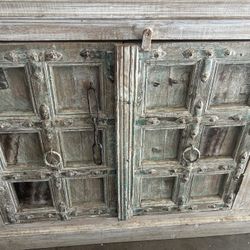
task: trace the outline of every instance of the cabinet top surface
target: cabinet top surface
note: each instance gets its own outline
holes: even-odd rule
[[[0,1],[0,41],[28,41],[61,40],[141,40],[143,30],[148,27],[153,28],[153,40],[160,40],[230,40],[239,39],[241,40],[250,39],[250,0],[241,1],[233,0],[229,1],[221,0],[175,0],[171,1],[157,0],[100,0],[96,1],[88,0],[31,0],[24,0],[18,1],[10,0]]]
[[[24,0],[20,1],[8,0],[0,2],[0,17],[24,17],[29,18],[33,17],[38,19],[43,18],[50,18],[54,19],[60,17],[65,17],[91,19],[95,18],[114,19],[114,18],[147,19],[178,18],[238,18],[249,17],[250,0],[240,1],[233,0],[229,2],[224,0],[222,1],[210,0],[206,1],[202,0],[176,0],[172,1],[156,0],[137,0],[133,1],[129,0],[124,1],[120,0],[105,0],[101,1],[83,0],[70,0],[72,1],[64,0]]]

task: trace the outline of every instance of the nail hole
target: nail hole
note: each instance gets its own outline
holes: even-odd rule
[[[161,84],[158,82],[153,82],[153,86],[156,87],[157,87]]]

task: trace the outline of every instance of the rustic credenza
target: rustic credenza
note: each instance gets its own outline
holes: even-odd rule
[[[97,243],[207,236],[250,232],[250,170],[248,166],[250,151],[250,44],[250,1],[155,1],[139,0],[133,1],[105,0],[101,1],[29,0],[18,1],[9,0],[0,2],[0,210],[1,214],[0,249],[22,249]]]

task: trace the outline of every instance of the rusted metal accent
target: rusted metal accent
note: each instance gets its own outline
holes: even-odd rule
[[[183,155],[183,160],[188,163],[193,163],[197,161],[200,157],[200,151],[192,145],[188,147],[183,151],[182,157]]]
[[[62,59],[63,58],[63,54],[53,49],[51,50],[49,50],[45,51],[44,56],[45,61],[58,61]]]
[[[142,38],[142,42],[141,49],[144,51],[150,51],[151,49],[151,44],[153,32],[151,28],[146,28],[143,32]]]
[[[89,113],[90,114],[94,129],[94,143],[92,146],[93,160],[96,165],[101,165],[102,163],[102,153],[103,149],[102,145],[100,141],[100,135],[98,130],[99,120],[99,107],[98,100],[95,88],[94,89],[93,84],[94,83],[90,82],[90,85],[87,91],[87,99],[88,103]],[[93,101],[94,101],[95,107],[95,112],[93,109]],[[94,97],[94,100],[92,100],[93,99]]]
[[[213,69],[213,59],[210,59],[206,58],[203,63],[203,66],[201,74],[201,80],[204,84],[210,77],[211,73]]]
[[[182,56],[183,54],[183,57],[187,58],[191,58],[194,54],[195,50],[194,52],[194,49],[190,49],[192,48],[188,49],[184,51],[183,50]]]
[[[58,152],[51,150],[47,152],[46,152],[44,156],[44,158],[45,164],[53,169],[58,169],[61,163],[62,163],[62,159],[61,155]]]

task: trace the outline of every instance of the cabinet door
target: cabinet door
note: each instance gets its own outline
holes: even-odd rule
[[[116,184],[114,110],[114,89],[113,64],[114,48],[111,44],[77,43],[44,43],[42,44],[32,44],[0,45],[0,141],[1,197],[1,211],[4,221],[12,223],[39,220],[61,219],[65,220],[78,215],[105,216],[116,216],[117,205],[116,190]]]
[[[118,46],[117,58],[118,100],[117,106],[118,114],[118,132],[120,147],[118,152],[122,152],[124,159],[118,155],[118,166],[124,195],[120,197],[121,203],[121,209],[120,218],[125,219],[132,215],[210,210],[218,210],[231,209],[238,192],[248,162],[250,146],[249,124],[250,62],[250,43],[224,43],[189,42],[185,43],[154,43],[150,52],[141,51],[137,45],[126,45]]]

